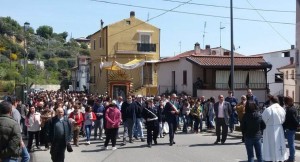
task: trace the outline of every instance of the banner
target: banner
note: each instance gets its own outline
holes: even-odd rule
[[[142,66],[146,63],[145,62],[144,60],[139,60],[135,59],[125,64],[122,64],[116,61],[110,62],[101,62],[100,65],[100,70],[104,69],[109,70],[122,70],[120,69],[131,70]]]

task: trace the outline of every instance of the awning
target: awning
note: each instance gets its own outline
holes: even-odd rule
[[[128,70],[134,69],[142,66],[146,63],[144,62],[146,61],[142,60],[135,59],[125,64],[122,64],[116,61],[110,62],[101,62],[100,65],[100,69],[113,70],[119,70],[123,69]]]
[[[160,61],[161,60],[149,60],[145,61],[145,63],[156,63]]]

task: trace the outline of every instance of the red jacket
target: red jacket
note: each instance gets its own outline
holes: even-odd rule
[[[74,119],[76,123],[76,126],[80,126],[81,127],[84,120],[84,117],[82,113],[81,112],[77,112],[76,116],[73,111],[72,113],[71,111],[71,115],[70,113],[69,118]]]
[[[106,128],[109,129],[115,128],[119,128],[121,121],[121,113],[119,109],[115,106],[113,107],[109,107],[106,111],[105,115],[106,123]]]

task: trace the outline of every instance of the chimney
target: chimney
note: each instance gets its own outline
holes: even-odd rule
[[[196,42],[194,48],[195,54],[200,54],[200,45],[197,41],[197,44]]]
[[[294,57],[290,57],[290,63],[291,65],[294,64]]]
[[[206,49],[210,49],[210,45],[206,45],[205,48]]]
[[[295,45],[291,45],[291,49],[295,49]]]
[[[130,18],[135,17],[135,13],[136,12],[132,11],[130,13]]]

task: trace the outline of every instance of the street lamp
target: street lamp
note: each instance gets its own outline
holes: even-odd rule
[[[25,80],[27,76],[27,66],[26,68],[27,57],[28,53],[27,55],[27,46],[26,31],[28,31],[29,27],[30,27],[30,23],[26,22],[24,24],[24,52],[25,50],[23,62],[24,64],[24,83],[25,85],[23,91],[24,91],[23,94],[23,98],[24,98],[23,102],[26,103],[27,103],[27,95],[28,91],[27,87],[28,83],[28,79],[27,77],[27,82],[25,82]]]
[[[233,38],[233,0],[230,0],[230,20],[231,34],[230,32],[231,40],[231,77],[230,75],[231,79],[231,90],[233,93],[234,95],[234,82],[235,84],[234,79],[234,45],[233,41],[234,43]]]
[[[29,22],[25,22],[24,25],[24,48],[25,54],[24,52],[24,57],[23,62],[24,60],[23,64],[24,62],[24,77],[25,89],[27,89],[27,85],[28,79],[26,83],[27,71],[26,63],[27,61],[27,54],[28,56],[27,49],[27,45],[26,32],[29,28],[30,27],[30,23]]]

